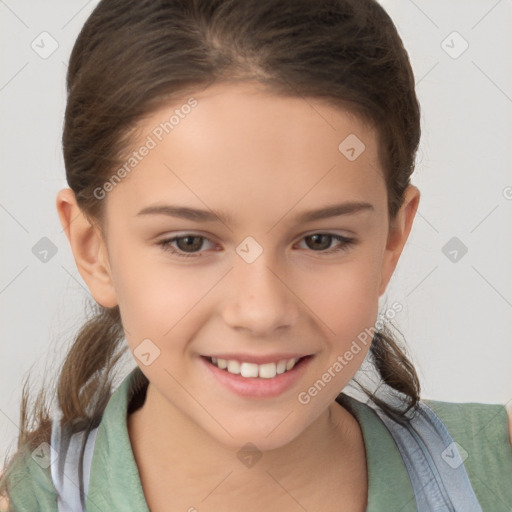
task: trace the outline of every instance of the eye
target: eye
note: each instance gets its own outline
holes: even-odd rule
[[[185,235],[163,240],[156,244],[160,246],[166,251],[181,257],[197,257],[202,255],[200,254],[196,254],[197,250],[201,248],[204,240],[209,240],[205,237],[189,233],[185,234]],[[177,242],[178,247],[177,249],[170,244]]]
[[[182,236],[178,236],[163,240],[157,243],[165,251],[180,257],[188,258],[191,257],[200,257],[204,241],[212,242],[204,236],[188,233]],[[315,233],[302,238],[308,246],[313,245],[313,252],[318,252],[322,254],[328,254],[335,253],[347,250],[356,243],[355,239],[331,233]],[[331,247],[332,241],[339,241],[338,245]],[[177,247],[171,245],[176,243]]]
[[[312,252],[319,252],[322,254],[329,254],[347,250],[356,243],[356,239],[345,237],[340,235],[329,233],[314,233],[303,238],[307,245],[311,245],[307,242],[312,242],[313,248],[316,244],[316,249]],[[332,240],[340,242],[338,245],[326,250],[325,249],[331,246]]]

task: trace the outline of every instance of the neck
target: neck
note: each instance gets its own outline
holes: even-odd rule
[[[309,487],[317,481],[333,478],[332,473],[335,467],[338,479],[340,474],[348,475],[345,482],[349,486],[352,478],[360,478],[363,471],[366,476],[366,467],[362,434],[357,420],[337,402],[333,402],[317,419],[298,436],[286,445],[264,452],[256,464],[248,458],[245,463],[251,470],[249,475],[239,457],[239,449],[222,444],[174,408],[161,403],[166,399],[149,383],[144,405],[128,416],[128,428],[132,446],[142,480],[151,481],[157,474],[162,481],[162,475],[168,475],[169,481],[183,484],[181,479],[194,482],[204,482],[206,489],[215,487],[222,479],[222,475],[231,475],[222,485],[224,494],[240,494],[243,487],[245,496],[261,493],[263,483],[268,484],[270,474],[285,489]]]

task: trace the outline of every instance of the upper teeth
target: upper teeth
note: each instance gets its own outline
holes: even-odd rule
[[[246,362],[240,362],[236,360],[228,360],[212,357],[211,360],[214,365],[221,369],[225,369],[232,374],[239,374],[244,377],[274,378],[277,374],[281,374],[293,368],[298,360],[298,358],[294,358],[287,360],[281,360],[276,363],[268,363],[260,365]]]

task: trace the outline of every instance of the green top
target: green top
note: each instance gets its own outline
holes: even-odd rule
[[[453,438],[468,454],[464,464],[476,495],[484,512],[512,511],[512,450],[508,437],[508,420],[506,410],[503,404],[455,403],[430,400],[422,400],[437,413],[448,429]],[[132,383],[136,373],[141,371],[137,366],[124,380],[111,397],[104,412],[98,431],[93,459],[87,506],[88,512],[125,512],[130,511],[149,512],[129,439],[126,420],[128,407],[133,396]],[[406,468],[392,437],[376,413],[366,404],[348,396],[349,407],[361,426],[366,450],[368,473],[368,503],[367,512],[416,511],[414,495]],[[18,512],[57,512],[56,494],[51,481],[51,467],[47,464],[39,464],[36,449],[33,455],[27,452],[23,463],[15,468],[11,467],[7,473],[11,479],[11,510]]]

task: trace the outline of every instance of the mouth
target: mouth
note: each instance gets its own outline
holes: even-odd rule
[[[292,388],[304,374],[314,355],[306,355],[259,364],[232,359],[226,359],[210,356],[200,356],[210,375],[214,377],[213,387],[219,384],[231,391],[243,397],[266,398],[277,396]]]

